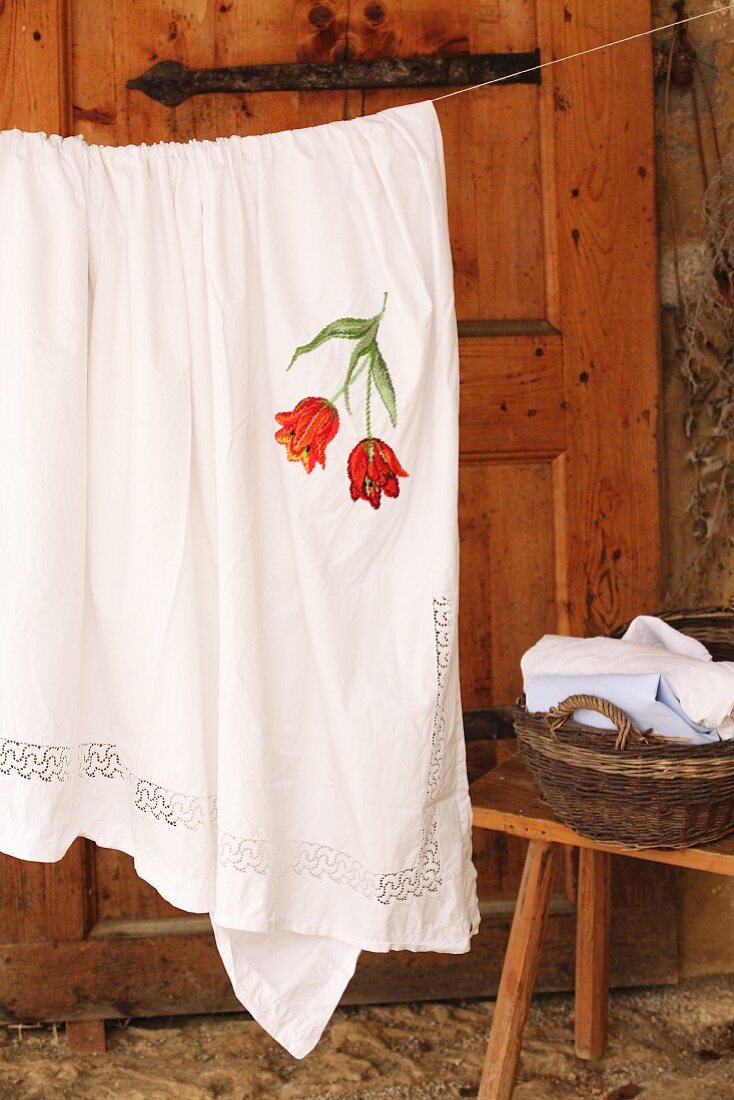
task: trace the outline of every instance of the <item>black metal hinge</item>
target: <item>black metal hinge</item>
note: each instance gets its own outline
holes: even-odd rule
[[[532,68],[540,63],[540,50],[523,53],[495,53],[475,55],[428,56],[377,59],[365,61],[355,60],[324,63],[289,63],[205,69],[192,69],[178,61],[161,61],[127,84],[128,88],[138,90],[169,106],[177,106],[191,96],[208,93],[240,93],[283,91],[350,90],[473,85],[500,78],[506,83],[540,84],[540,71],[518,72]]]

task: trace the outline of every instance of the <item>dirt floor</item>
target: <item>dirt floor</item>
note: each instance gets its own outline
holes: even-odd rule
[[[109,1023],[107,1054],[69,1056],[62,1027],[0,1028],[0,1100],[197,1100],[245,1100],[275,1097],[292,1100],[413,1100],[475,1096],[492,1009],[489,1001],[455,1004],[422,1004],[338,1010],[317,1049],[301,1063],[288,1056],[246,1016],[177,1018]],[[541,997],[534,1004],[523,1047],[522,1064],[515,1100],[630,1100],[734,1100],[734,977],[686,983],[673,989],[616,993],[612,999],[609,1051],[603,1061],[592,1065],[574,1059],[572,1036],[572,999],[564,995]]]

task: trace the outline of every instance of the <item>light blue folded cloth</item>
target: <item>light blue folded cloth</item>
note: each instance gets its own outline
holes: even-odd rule
[[[613,703],[626,713],[637,728],[643,732],[651,730],[664,737],[693,744],[705,744],[721,740],[718,731],[694,722],[685,715],[677,698],[659,673],[637,674],[557,675],[548,674],[532,676],[525,685],[526,708],[529,713],[545,712],[574,694],[593,695]],[[613,729],[613,723],[602,715],[590,710],[575,711],[574,720],[596,728]]]

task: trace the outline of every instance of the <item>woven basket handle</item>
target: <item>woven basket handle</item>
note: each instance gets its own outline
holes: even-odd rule
[[[599,713],[611,720],[617,728],[617,738],[615,744],[617,750],[624,750],[632,733],[642,740],[642,735],[629,718],[621,709],[608,701],[596,696],[584,695],[573,695],[547,712],[547,720],[552,736],[555,736],[558,730],[573,713],[578,710],[591,710]]]

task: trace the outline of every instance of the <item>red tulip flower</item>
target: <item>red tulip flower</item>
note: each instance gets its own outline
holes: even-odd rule
[[[275,419],[282,427],[275,435],[275,440],[285,446],[288,460],[294,462],[302,462],[307,473],[311,473],[316,463],[325,468],[325,452],[327,444],[336,436],[339,426],[339,415],[333,403],[322,397],[306,397],[299,402],[292,411],[275,414]]]
[[[401,466],[393,450],[382,440],[375,438],[365,438],[357,444],[349,455],[347,467],[350,481],[350,491],[353,500],[364,499],[376,510],[380,507],[382,493],[393,499],[399,495],[399,485],[398,478],[410,476]]]

